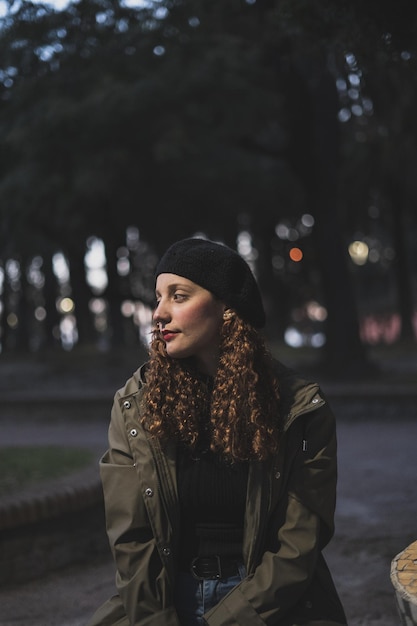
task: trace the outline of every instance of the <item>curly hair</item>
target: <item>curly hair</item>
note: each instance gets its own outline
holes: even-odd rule
[[[167,355],[165,345],[158,332],[154,330],[150,348],[150,359],[146,375],[145,406],[142,423],[152,435],[164,440],[174,437],[192,451],[196,451],[202,436],[202,424],[205,424],[205,434],[208,438],[211,451],[220,453],[225,459],[232,462],[253,459],[266,461],[278,448],[281,425],[278,382],[274,374],[271,356],[261,336],[253,327],[236,315],[230,319],[225,320],[221,329],[220,358],[217,372],[212,387],[195,369],[191,359],[175,359]]]

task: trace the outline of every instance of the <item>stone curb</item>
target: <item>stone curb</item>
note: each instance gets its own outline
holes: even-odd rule
[[[109,548],[105,528],[103,493],[96,466],[67,477],[11,497],[4,498],[0,505],[0,584],[6,585],[26,582],[65,566],[80,562],[91,556],[104,553]]]
[[[40,492],[33,491],[22,495],[4,498],[0,505],[0,531],[17,527],[33,524],[85,508],[102,502],[103,494],[100,479],[96,479],[75,485],[55,486],[49,489],[43,487]]]

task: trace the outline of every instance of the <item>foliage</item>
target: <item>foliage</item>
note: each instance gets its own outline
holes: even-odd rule
[[[210,222],[224,215],[224,209],[236,214],[235,205],[253,205],[262,189],[267,197],[279,187],[270,172],[279,174],[275,162],[245,150],[245,139],[266,130],[279,109],[279,95],[275,91],[270,69],[263,69],[257,44],[234,32],[211,30],[213,16],[206,6],[207,27],[203,17],[194,19],[181,5],[172,4],[172,24],[144,10],[132,12],[110,3],[81,3],[58,15],[26,9],[16,16],[3,41],[3,52],[9,52],[9,68],[16,68],[13,87],[4,87],[2,125],[4,174],[0,188],[0,196],[7,213],[18,210],[24,230],[29,223],[36,231],[64,242],[70,236],[84,237],[92,233],[112,232],[121,219],[126,224],[138,222],[144,232],[154,236],[154,223],[149,210],[181,211],[181,218],[191,225],[197,222],[196,201],[200,204],[199,219],[210,211]],[[183,226],[171,220],[170,240]],[[27,39],[28,28],[33,34]]]
[[[416,130],[414,113],[416,100],[416,9],[406,0],[394,4],[372,1],[245,0],[162,0],[131,10],[115,0],[81,0],[60,12],[23,0],[4,21],[0,37],[0,168],[0,257],[26,257],[59,248],[65,251],[81,274],[84,243],[91,234],[102,237],[111,253],[110,264],[115,264],[115,253],[129,225],[137,225],[143,238],[160,252],[173,240],[200,230],[233,246],[242,224],[250,228],[264,257],[259,260],[265,271],[264,289],[284,293],[294,275],[283,276],[271,269],[271,251],[276,223],[283,218],[295,222],[303,212],[313,212],[316,219],[316,245],[306,246],[309,274],[306,279],[329,308],[330,343],[335,358],[352,353],[356,333],[354,296],[350,292],[346,243],[358,230],[371,237],[376,224],[369,216],[369,206],[378,204],[378,224],[389,239],[396,200],[394,189],[404,189],[404,210],[413,233],[412,205],[415,195]],[[122,295],[112,278],[108,293],[116,308]],[[411,262],[405,259],[399,271],[406,276]],[[344,336],[339,333],[340,323],[352,330]],[[401,291],[410,289],[411,279],[407,277]],[[400,236],[393,245],[403,248]]]
[[[382,73],[413,30],[410,11],[401,13],[356,2],[308,2],[304,0],[253,3],[165,2],[131,10],[114,1],[81,1],[60,12],[24,1],[16,13],[5,20],[0,45],[3,68],[1,142],[2,179],[0,184],[3,236],[9,247],[30,229],[32,240],[35,234],[41,244],[45,237],[64,244],[72,237],[83,239],[90,234],[109,235],[120,224],[138,223],[148,238],[155,239],[154,207],[165,216],[178,210],[181,220],[170,220],[170,233],[157,232],[160,248],[183,232],[183,223],[201,230],[226,219],[233,221],[239,212],[253,212],[253,206],[262,206],[263,212],[271,212],[271,206],[285,206],[288,212],[301,210],[288,154],[290,142],[300,155],[302,137],[289,136],[285,106],[289,63],[305,63],[313,81],[319,64],[333,62],[333,74],[345,74],[344,54],[352,48],[364,75]],[[345,150],[360,156],[362,145],[349,147],[357,134],[354,123],[345,138]],[[380,139],[373,128],[361,128],[368,144]],[[389,37],[385,29],[388,24],[395,28]],[[378,77],[377,86],[384,88],[383,76]],[[376,62],[370,55],[376,50]]]

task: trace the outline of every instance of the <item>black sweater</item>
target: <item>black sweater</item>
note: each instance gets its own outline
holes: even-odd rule
[[[210,452],[203,452],[198,460],[194,460],[186,450],[180,449],[178,456],[178,488],[181,511],[180,566],[187,570],[192,559],[198,556],[211,556],[215,555],[242,558],[243,525],[246,502],[248,463],[227,463],[218,456]]]

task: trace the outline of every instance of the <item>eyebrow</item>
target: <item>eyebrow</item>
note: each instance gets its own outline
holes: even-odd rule
[[[167,291],[172,292],[179,288],[190,291],[192,290],[193,286],[188,284],[178,282],[176,283],[172,283],[167,286]],[[156,289],[155,292],[156,295],[160,295],[160,291]]]

